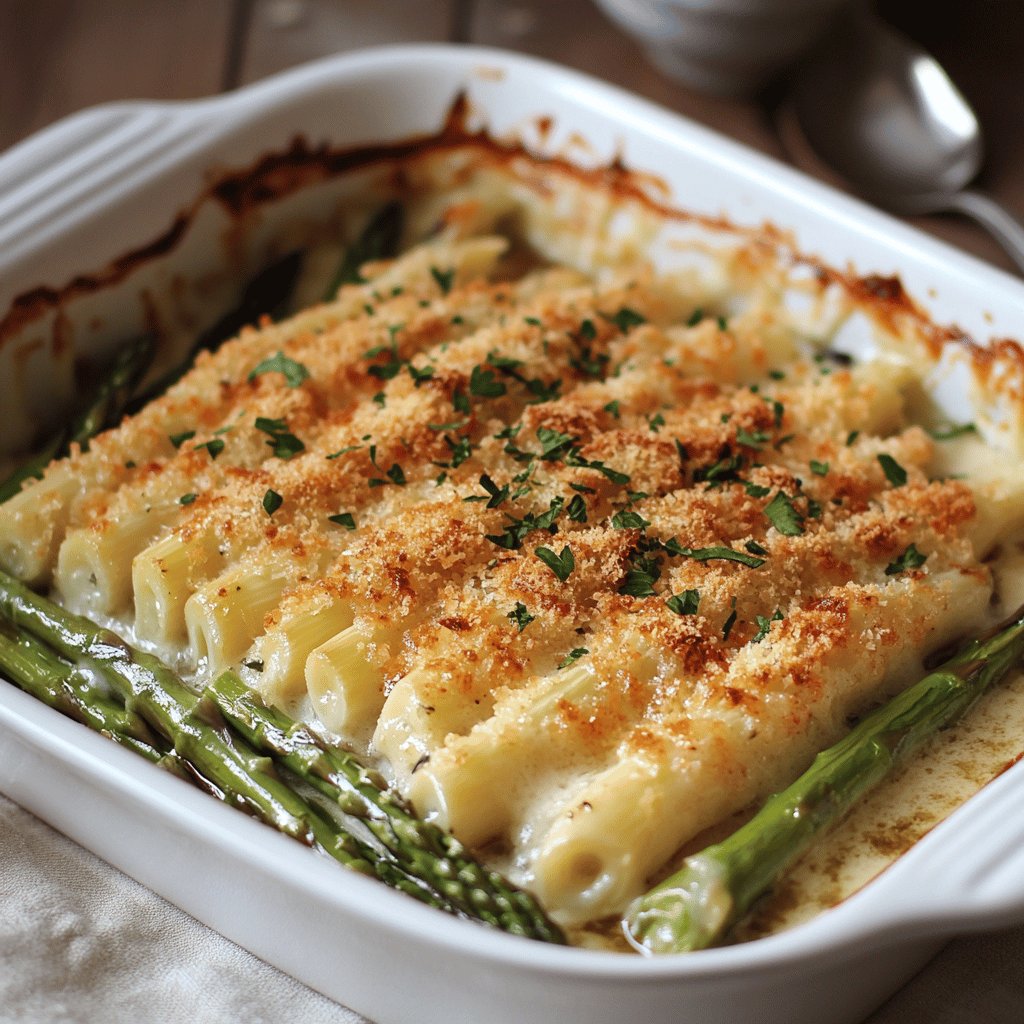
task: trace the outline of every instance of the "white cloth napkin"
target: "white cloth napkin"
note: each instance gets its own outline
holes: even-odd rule
[[[220,1024],[231,1020],[251,1024],[366,1024],[365,1019],[327,999],[240,949],[62,836],[6,799],[0,796],[0,1023],[36,1024]],[[1024,1019],[1024,926],[954,941],[919,975],[870,1018],[866,1024],[1020,1024]]]
[[[218,1024],[237,1021],[246,1024],[365,1024],[365,1019],[318,994],[242,950],[67,839],[8,800],[0,796],[0,1021],[24,1024]]]

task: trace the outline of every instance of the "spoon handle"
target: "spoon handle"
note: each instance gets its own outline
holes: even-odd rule
[[[1024,274],[1024,225],[998,203],[985,195],[971,190],[967,190],[948,196],[948,207],[973,219],[992,234],[1018,266]]]

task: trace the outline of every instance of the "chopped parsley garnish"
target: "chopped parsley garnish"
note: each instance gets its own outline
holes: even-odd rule
[[[383,408],[386,406],[386,397],[383,392],[378,392],[372,397],[372,401],[380,407]]]
[[[647,322],[645,317],[634,309],[627,307],[622,307],[618,312],[605,318],[614,323],[624,334],[632,328],[643,324]]]
[[[581,339],[587,342],[591,342],[595,340],[597,336],[597,330],[591,319],[584,319],[581,324],[578,332]]]
[[[430,271],[433,278],[438,285],[443,295],[447,295],[450,291],[452,286],[455,274],[455,269],[453,268],[443,271],[439,270],[437,267],[431,266]]]
[[[680,616],[696,614],[699,608],[700,594],[697,589],[688,589],[676,595],[671,595],[665,602],[671,611]]]
[[[654,596],[653,584],[659,579],[661,572],[660,559],[643,554],[639,554],[634,559],[627,571],[625,578],[619,589],[619,593],[630,596],[639,597]]]
[[[298,387],[310,377],[308,369],[302,364],[284,355],[283,351],[278,351],[275,355],[260,362],[248,375],[248,380],[251,381],[264,374],[275,372],[283,374],[287,387],[294,389]]]
[[[737,454],[723,457],[710,466],[701,467],[694,471],[694,482],[704,481],[712,484],[716,484],[737,479],[737,475],[743,464],[743,458]]]
[[[479,482],[486,492],[489,497],[486,507],[491,510],[501,505],[509,497],[509,488],[507,484],[499,488],[489,476],[485,473],[480,476]]]
[[[783,371],[776,369],[772,369],[768,374],[771,379],[778,381],[785,379],[786,375]]]
[[[331,460],[337,459],[343,455],[353,451],[361,449],[362,445],[355,444],[357,445],[350,445],[336,451],[325,456],[326,459]]]
[[[748,431],[744,428],[738,428],[736,436],[737,443],[748,447],[759,448],[761,444],[770,440],[770,435],[762,431]]]
[[[634,511],[630,510],[622,510],[614,514],[611,520],[611,524],[614,529],[645,529],[651,523]]]
[[[453,440],[451,436],[446,434],[444,440],[448,446],[452,454],[450,462],[446,464],[441,464],[453,469],[457,467],[470,458],[472,450],[472,446],[468,437],[464,436],[460,436]]]
[[[586,504],[581,495],[577,494],[572,497],[566,510],[569,519],[576,522],[587,523],[587,509]]]
[[[192,504],[197,498],[197,494],[192,492],[185,494],[179,498],[179,504],[186,506]]]
[[[426,381],[432,378],[434,374],[434,367],[429,365],[421,368],[419,368],[408,362],[407,370],[417,388]]]
[[[950,440],[971,433],[976,433],[977,429],[975,424],[971,422],[960,424],[951,423],[929,429],[927,432],[934,440],[941,441]]]
[[[472,369],[469,388],[470,393],[478,397],[493,398],[505,395],[507,391],[506,385],[497,379],[493,371],[478,365]]]
[[[830,470],[830,462],[824,461],[812,460],[808,463],[813,474],[820,476],[826,476]]]
[[[536,434],[542,445],[541,460],[552,461],[562,458],[570,449],[577,439],[572,436],[542,426],[537,429]]]
[[[340,525],[351,531],[356,529],[356,524],[352,513],[345,512],[328,516],[328,520],[333,523]]]
[[[747,481],[743,481],[744,488],[747,495],[756,498],[766,497],[770,492],[770,488]]]
[[[764,513],[778,532],[786,536],[797,536],[803,534],[803,517],[799,514],[794,506],[791,498],[780,490],[764,509]]]
[[[569,486],[574,490],[582,494],[593,494],[597,493],[595,489],[585,485],[577,483],[571,483]]]
[[[539,328],[543,328],[543,323],[539,318],[532,316],[524,316],[524,322],[531,326],[534,326]]]
[[[585,655],[589,654],[589,650],[583,646],[570,651],[558,666],[559,671],[571,665]]]
[[[284,460],[288,460],[305,449],[304,443],[293,434],[288,431],[286,423],[283,419],[274,419],[263,417],[258,417],[255,422],[256,429],[269,435],[270,439],[267,444],[272,450],[273,455]]]
[[[757,569],[764,564],[764,559],[740,552],[725,546],[715,546],[704,548],[690,548],[682,546],[673,537],[661,546],[671,555],[689,558],[700,561],[720,560],[737,562],[751,568]]]
[[[734,596],[731,603],[731,611],[724,623],[722,633],[723,641],[727,641],[729,637],[737,619],[736,604],[736,599]]]
[[[469,421],[465,419],[458,420],[439,424],[429,423],[428,428],[433,431],[440,432],[455,430],[465,427]]]
[[[523,603],[517,601],[513,610],[507,614],[507,618],[513,621],[518,627],[518,632],[522,633],[525,629],[536,617],[530,613]]]
[[[399,486],[404,486],[407,482],[402,468],[398,463],[394,463],[386,472],[386,476],[395,484]]]
[[[575,567],[575,560],[569,545],[565,545],[560,553],[556,554],[553,549],[542,546],[535,548],[535,555],[548,566],[560,581],[565,582]]]
[[[493,350],[487,354],[487,363],[499,370],[506,371],[511,375],[513,371],[524,365],[523,361],[512,357],[505,356]]]
[[[781,621],[783,617],[781,610],[776,609],[772,616],[768,617],[759,615],[755,616],[758,628],[758,632],[752,638],[751,642],[758,643],[767,636],[773,621]]]
[[[616,419],[620,418],[620,400],[613,400],[604,405],[602,408]]]
[[[186,441],[192,439],[196,434],[196,430],[188,430],[180,433],[169,435],[170,442],[177,450]]]
[[[926,562],[928,556],[918,551],[913,542],[899,557],[888,565],[885,570],[886,575],[895,575],[904,571],[918,568]]]
[[[723,316],[719,316],[717,319],[717,323],[720,331],[726,331],[728,328],[728,323],[727,318]]]
[[[890,455],[884,453],[878,455],[877,458],[882,468],[889,483],[895,487],[899,487],[905,485],[908,479],[906,470]]]
[[[751,540],[744,544],[745,549],[755,555],[768,555],[770,551],[755,541]]]
[[[368,371],[371,375],[381,380],[390,380],[397,376],[404,362],[396,357],[385,363],[371,366]]]
[[[224,449],[226,443],[221,439],[216,438],[202,444],[196,446],[194,450],[207,449],[212,460],[215,460]]]
[[[600,353],[594,354],[589,347],[585,347],[578,358],[572,358],[569,363],[586,376],[597,379],[602,378],[610,360],[609,355]]]
[[[533,397],[530,404],[538,404],[559,399],[562,381],[558,379],[553,381],[549,384],[545,383],[541,378],[527,380],[524,382],[528,390]]]
[[[456,390],[452,398],[452,405],[457,412],[467,415],[470,413],[470,404],[468,396],[462,390]]]
[[[704,318],[704,312],[701,307],[697,307],[691,314],[686,323],[686,326],[693,327],[700,323]]]
[[[860,432],[859,430],[853,430],[848,433],[845,443],[846,447],[851,447],[855,442],[859,436]]]
[[[262,506],[268,516],[272,516],[283,505],[283,499],[281,495],[272,489],[268,489],[265,494],[262,501]]]
[[[657,433],[661,426],[665,425],[665,418],[661,413],[657,413],[648,420],[649,429],[653,432]]]

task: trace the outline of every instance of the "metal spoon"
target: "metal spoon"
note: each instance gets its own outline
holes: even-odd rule
[[[965,188],[980,170],[983,154],[981,130],[975,114],[936,60],[921,48],[862,9],[851,10],[811,59],[798,71],[791,88],[796,115],[808,143],[866,197],[896,212],[911,214],[952,211],[971,217],[991,232],[1024,273],[1024,226],[990,197]]]

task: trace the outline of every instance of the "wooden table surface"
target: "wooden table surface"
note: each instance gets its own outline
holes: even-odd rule
[[[623,86],[827,180],[840,184],[800,143],[784,105],[773,92],[746,101],[706,96],[670,81],[646,63],[639,48],[617,30],[586,0],[135,0],[0,0],[0,151],[61,116],[98,102],[135,98],[181,99],[201,96],[242,85],[306,60],[371,45],[407,41],[459,41],[506,47],[564,63]],[[978,185],[1021,215],[1024,209],[1024,5],[1016,0],[933,0],[924,19],[912,0],[880,0],[880,13],[937,55],[977,111],[987,137],[987,161]],[[1024,1019],[1024,928],[956,941],[919,977],[870,1019],[873,1024],[1017,1024]],[[915,217],[917,225],[1005,269],[1014,269],[1000,249],[980,228],[954,217]]]

